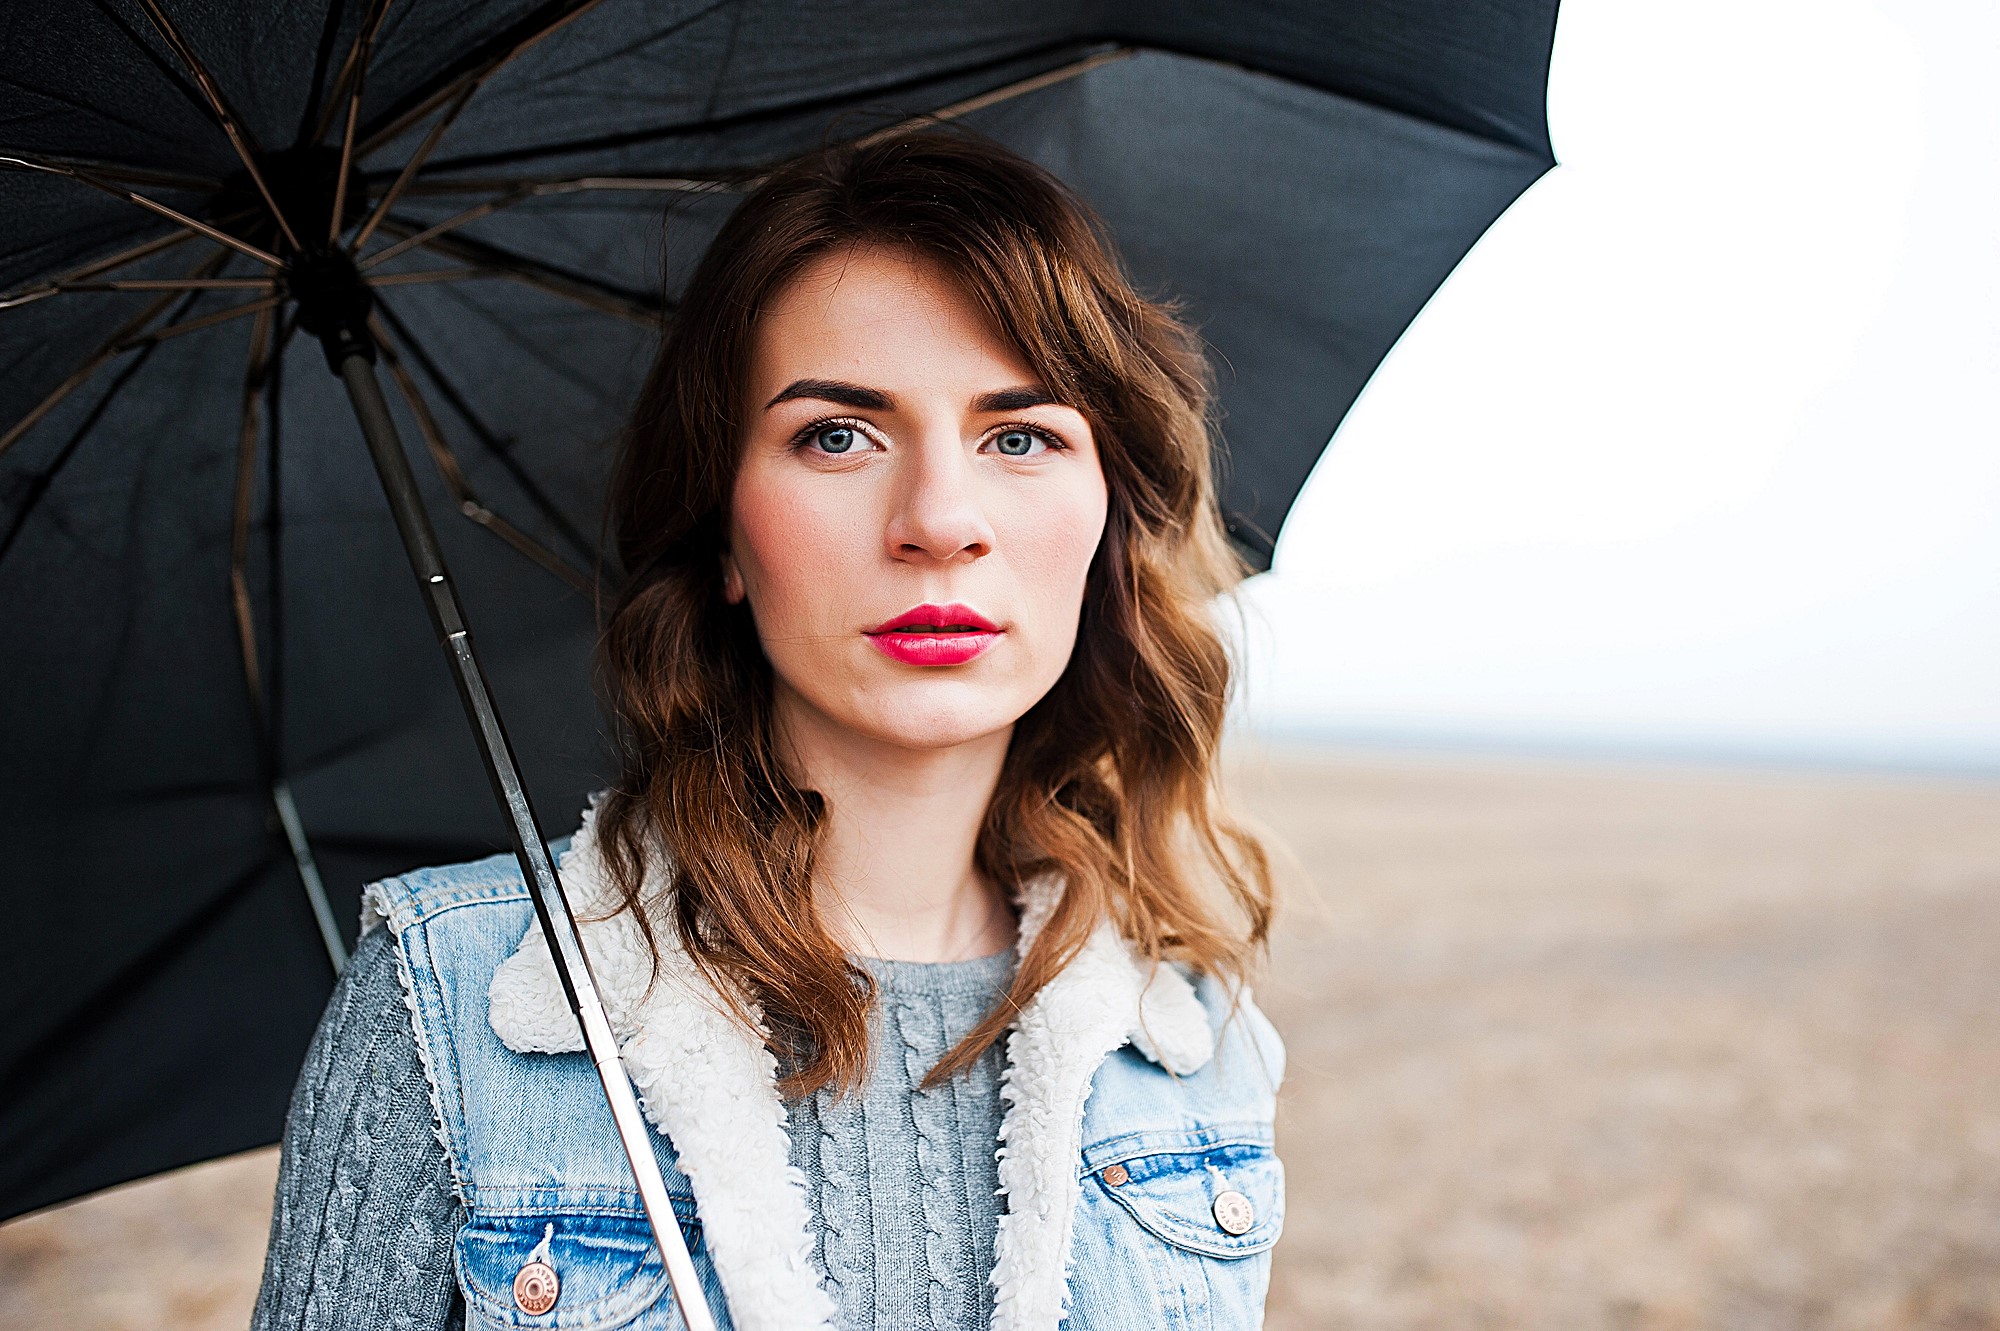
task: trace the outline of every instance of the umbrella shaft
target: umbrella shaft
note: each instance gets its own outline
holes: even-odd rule
[[[533,812],[510,745],[480,667],[438,543],[371,361],[358,351],[341,358],[339,369],[471,723],[496,796],[508,815],[514,847],[567,998],[580,1023],[688,1331],[715,1331],[714,1320],[684,1241],[655,1155],[651,1135],[618,1055],[615,1038],[597,992],[571,910]]]

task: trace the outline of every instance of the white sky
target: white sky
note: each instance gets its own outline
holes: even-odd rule
[[[1993,0],[1564,0],[1549,104],[1559,166],[1495,225],[1407,333],[1344,424],[1285,527],[1273,573],[1250,582],[1246,718],[1260,730],[1452,742],[1603,746],[1844,761],[2000,767],[2000,96],[2000,4]]]

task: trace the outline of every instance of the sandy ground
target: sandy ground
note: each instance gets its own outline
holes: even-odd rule
[[[1240,801],[1290,846],[1300,866],[1261,1001],[1287,1037],[1292,1055],[1279,1135],[1290,1178],[1288,1227],[1275,1261],[1269,1325],[1276,1331],[1529,1328],[1583,1331],[2000,1329],[2000,783],[1466,763],[1296,753],[1238,763]],[[146,1182],[0,1227],[0,1326],[91,1330],[241,1328],[254,1293],[275,1162],[266,1151]]]

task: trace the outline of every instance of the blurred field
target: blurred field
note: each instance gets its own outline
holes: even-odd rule
[[[1289,1214],[1269,1300],[1272,1331],[1528,1328],[1581,1331],[2000,1330],[2000,784],[1828,776],[1400,761],[1380,757],[1289,755],[1237,762],[1240,801],[1293,849],[1309,882],[1290,899],[1272,973],[1258,993],[1292,1050],[1279,1142],[1290,1175]],[[241,1328],[255,1290],[274,1162],[259,1153],[124,1189],[0,1227],[0,1326],[88,1330]]]

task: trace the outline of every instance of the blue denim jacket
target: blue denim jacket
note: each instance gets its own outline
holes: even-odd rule
[[[1272,1148],[1272,1118],[1283,1047],[1247,994],[1169,967],[1147,968],[1106,928],[1022,1013],[1008,1039],[1000,1165],[1003,1211],[997,1241],[995,1331],[1258,1327],[1271,1254],[1283,1221],[1282,1170]],[[456,1240],[456,1271],[471,1328],[681,1328],[593,1070],[559,990],[525,887],[511,856],[418,872],[370,886],[363,925],[392,930],[440,1133],[468,1217]],[[774,1063],[757,1034],[732,1017],[664,936],[656,982],[651,954],[627,916],[586,922],[583,937],[643,1106],[657,1128],[653,1145],[718,1322],[737,1331],[794,1331],[831,1326],[832,1309],[815,1268],[802,1181],[790,1166]],[[610,902],[588,817],[559,864],[566,891],[585,917]],[[551,1310],[517,1293],[517,1277],[534,1261],[554,1271],[559,1290]],[[1034,884],[1021,901],[1024,950],[1053,905],[1055,887]]]

